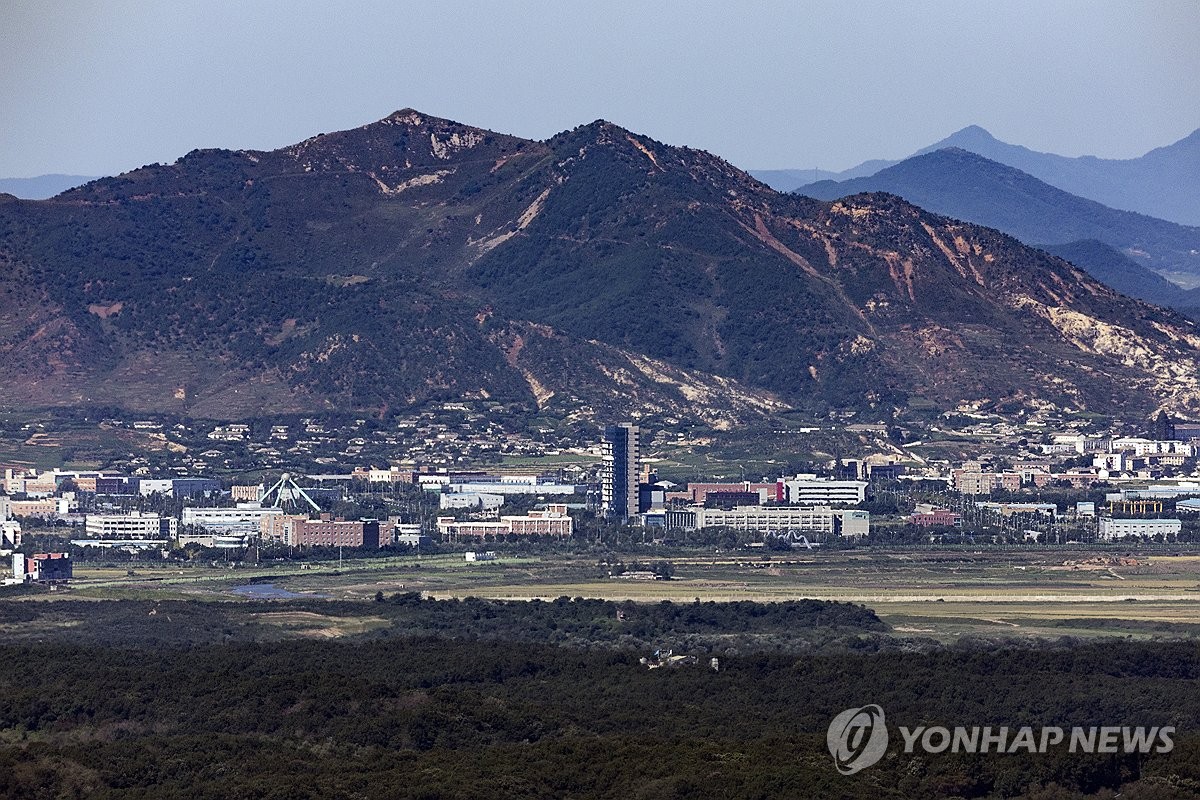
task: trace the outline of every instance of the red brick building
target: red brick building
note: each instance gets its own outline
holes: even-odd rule
[[[320,519],[286,518],[281,523],[280,538],[284,544],[294,547],[380,547],[380,523],[375,520],[348,521],[340,518],[334,519],[328,514],[322,514]]]
[[[917,512],[909,516],[907,521],[919,527],[956,526],[961,523],[961,515],[946,509],[938,509]]]

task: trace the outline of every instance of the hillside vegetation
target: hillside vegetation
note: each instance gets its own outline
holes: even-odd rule
[[[196,151],[177,161],[93,182],[47,201],[0,201],[0,346],[9,378],[0,389],[0,403],[20,407],[93,404],[221,418],[336,408],[382,413],[435,400],[485,397],[512,407],[589,415],[663,411],[709,423],[761,417],[782,409],[895,408],[915,398],[947,408],[967,403],[1015,410],[1047,403],[1139,417],[1161,407],[1200,409],[1195,364],[1197,340],[1183,318],[1127,300],[1064,262],[986,229],[936,216],[889,195],[863,195],[832,203],[778,194],[711,154],[662,144],[600,120],[537,143],[404,110],[359,129],[320,136],[278,151]]]

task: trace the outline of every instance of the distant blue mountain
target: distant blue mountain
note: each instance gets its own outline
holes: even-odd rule
[[[1058,245],[1044,245],[1043,249],[1084,269],[1096,279],[1122,293],[1160,306],[1175,308],[1186,313],[1194,319],[1200,314],[1200,289],[1185,290],[1142,266],[1114,248],[1097,240],[1087,240]]]
[[[982,127],[971,125],[913,154],[920,155],[948,148],[959,148],[1020,170],[1064,191],[1122,210],[1132,211],[1187,225],[1200,225],[1200,129],[1177,142],[1131,159],[1103,159],[1092,156],[1070,157],[1040,152],[998,140]],[[800,187],[795,181],[805,175],[812,176],[813,170],[763,170],[750,173],[779,191],[792,191]],[[821,175],[821,180],[845,180],[872,175],[901,162],[897,161],[871,160],[843,172]]]
[[[800,169],[754,170],[749,171],[752,176],[776,190],[783,192],[790,192],[809,183],[826,180],[843,180],[870,175],[897,162],[876,160],[866,162],[848,170],[837,172],[818,169]]]
[[[1200,284],[1200,229],[1135,213],[1113,209],[1094,201],[1075,196],[1012,167],[962,149],[951,148],[915,156],[872,175],[839,182],[823,181],[799,188],[796,193],[826,200],[867,192],[889,192],[931,211],[1001,230],[1031,245],[1042,247],[1091,240],[1107,244],[1138,265],[1191,286]],[[1145,297],[1156,303],[1161,299]],[[1088,270],[1088,264],[1076,264]]]
[[[97,179],[93,176],[65,175],[61,174],[48,174],[29,178],[0,178],[0,193],[10,194],[23,199],[45,199],[56,195],[68,189],[76,187]]]

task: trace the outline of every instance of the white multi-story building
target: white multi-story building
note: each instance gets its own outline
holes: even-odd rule
[[[1180,519],[1117,519],[1106,517],[1102,517],[1099,522],[1099,540],[1106,541],[1132,536],[1149,537],[1160,535],[1166,536],[1179,534],[1182,526]]]
[[[242,503],[234,508],[204,508],[184,507],[182,515],[182,525],[202,527],[210,533],[255,535],[259,532],[262,519],[267,516],[280,515],[284,513],[282,508],[265,508],[256,503]]]
[[[573,532],[573,521],[567,512],[566,506],[556,505],[551,505],[546,510],[532,511],[525,515],[516,515],[502,516],[500,521],[508,523],[512,534],[519,535],[547,535],[563,537],[570,537]]]
[[[439,505],[440,509],[477,508],[486,511],[499,509],[504,503],[505,499],[504,495],[473,492],[464,492],[462,493],[449,493],[441,494],[439,498]]]
[[[578,487],[571,484],[543,483],[537,483],[535,478],[531,481],[508,480],[503,477],[500,481],[476,482],[449,482],[444,484],[449,493],[497,494],[501,495],[520,494],[547,495],[568,495],[575,494]],[[421,485],[431,483],[421,479]]]
[[[870,530],[870,513],[863,510],[842,510],[838,512],[840,522],[839,534],[844,537],[857,537],[869,535]]]
[[[729,509],[707,508],[700,506],[692,506],[687,511],[694,515],[694,528],[722,527],[766,533],[786,533],[792,531],[831,535],[855,536],[866,535],[869,531],[869,513],[861,510],[837,510],[830,507],[804,506],[742,506]]]
[[[825,477],[818,477],[814,474],[801,474],[789,479],[784,479],[785,495],[787,503],[819,506],[838,505],[855,505],[865,501],[866,482],[855,480],[837,480]]]
[[[1160,499],[1158,500],[1200,496],[1200,483],[1189,481],[1181,481],[1176,484],[1152,484],[1145,488],[1139,489],[1124,489],[1118,492],[1107,493],[1105,497],[1106,501],[1115,502]]]
[[[1119,451],[1111,453],[1093,455],[1093,468],[1105,473],[1119,473],[1133,470],[1133,461],[1135,457],[1131,452]]]
[[[151,479],[141,478],[138,483],[138,490],[141,495],[147,496],[156,493],[166,496],[173,494],[173,479]]]
[[[216,534],[204,532],[200,533],[181,533],[178,537],[178,544],[181,548],[193,543],[205,548],[220,549],[239,549],[248,546],[250,537],[246,535],[232,534]]]
[[[452,541],[467,537],[482,538],[487,536],[526,535],[549,535],[563,537],[570,537],[573,531],[573,519],[568,515],[566,506],[552,505],[543,511],[532,511],[525,515],[510,515],[501,517],[500,521],[457,521],[450,517],[440,517],[437,522],[439,533],[445,538]]]
[[[22,541],[22,530],[20,522],[13,520],[0,520],[0,549],[14,549],[20,546]]]
[[[178,523],[174,518],[166,518],[154,513],[132,512],[128,514],[88,514],[85,519],[85,530],[88,538],[109,539],[151,539],[172,538],[176,536]]]
[[[230,490],[231,498],[235,503],[248,502],[259,502],[264,495],[266,488],[264,484],[260,483],[255,485],[233,485]]]
[[[412,470],[403,470],[395,466],[386,469],[374,468],[367,469],[367,481],[370,483],[412,483]]]
[[[1133,437],[1112,439],[1111,446],[1112,452],[1130,452],[1137,456],[1172,454],[1178,454],[1189,458],[1195,455],[1195,448],[1191,443],[1171,440],[1151,440]]]

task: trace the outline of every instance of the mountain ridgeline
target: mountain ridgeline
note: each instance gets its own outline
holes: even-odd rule
[[[915,152],[914,157],[946,149],[962,149],[1021,171],[1066,192],[1101,203],[1111,208],[1135,212],[1185,225],[1200,226],[1200,194],[1193,188],[1200,184],[1200,129],[1172,144],[1152,150],[1139,157],[1126,159],[1105,159],[1092,156],[1070,157],[1041,152],[1001,141],[979,126],[972,125]],[[793,191],[808,184],[825,180],[844,181],[873,175],[902,162],[874,159],[842,172],[803,170],[755,170],[754,175],[780,191]]]
[[[795,408],[989,407],[1010,410],[1046,404],[1140,417],[1157,409],[1200,410],[1200,338],[1188,320],[1119,295],[1065,261],[1030,248],[996,231],[936,216],[892,195],[864,193],[832,202],[779,194],[709,153],[665,145],[600,120],[537,143],[405,110],[358,129],[324,135],[272,152],[208,150],[84,185],[43,202],[0,198],[0,346],[9,380],[0,388],[0,403],[11,406],[100,405],[224,418],[335,408],[385,411],[436,400],[478,398],[524,407],[599,415],[661,413],[715,423]]]
[[[96,179],[95,177],[58,174],[49,174],[26,178],[0,178],[0,194],[8,194],[25,199],[46,199],[66,190]]]
[[[1035,246],[1056,245],[1091,239],[1101,241],[1121,251],[1141,266],[1167,276],[1178,275],[1200,280],[1200,228],[1190,227],[1131,212],[1117,210],[1066,192],[1014,168],[963,149],[951,148],[916,156],[870,176],[840,182],[824,181],[799,188],[798,194],[829,200],[862,192],[889,191],[932,211],[999,229]]]

